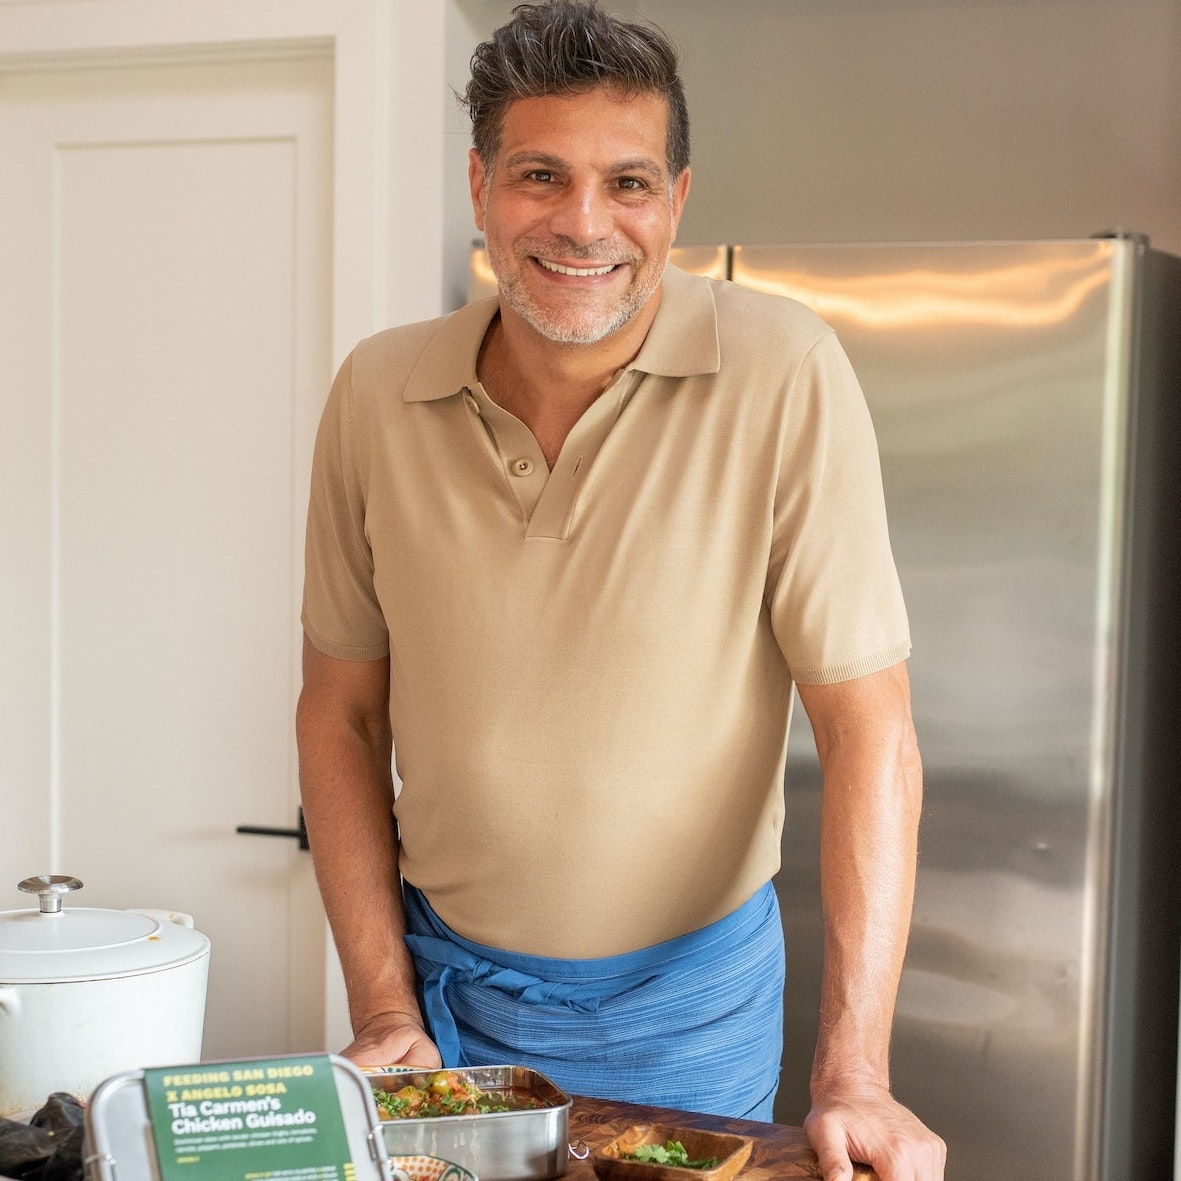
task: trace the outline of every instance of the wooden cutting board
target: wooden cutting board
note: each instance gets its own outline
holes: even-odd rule
[[[742,1120],[593,1098],[574,1097],[570,1120],[570,1143],[576,1145],[580,1140],[591,1150],[602,1147],[635,1124],[661,1124],[748,1136],[754,1141],[750,1157],[736,1181],[822,1181],[818,1163],[802,1128]],[[571,1160],[566,1181],[596,1181],[591,1160]],[[856,1165],[854,1171],[855,1181],[877,1181],[877,1174],[866,1166]]]

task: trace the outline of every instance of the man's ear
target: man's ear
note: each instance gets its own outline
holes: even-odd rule
[[[475,148],[469,150],[469,164],[468,169],[469,185],[476,228],[482,233],[484,229],[484,212],[486,201],[488,178],[483,162]]]
[[[691,178],[690,170],[687,166],[678,176],[673,183],[672,192],[672,206],[674,239],[689,191]]]

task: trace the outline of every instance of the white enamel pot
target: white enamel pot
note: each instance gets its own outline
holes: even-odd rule
[[[17,888],[40,896],[38,909],[0,911],[0,1115],[22,1114],[39,1108],[54,1091],[63,1091],[85,1100],[101,1081],[116,1073],[160,1065],[195,1063],[200,1060],[210,946],[208,938],[194,929],[191,916],[160,910],[125,910],[63,907],[62,897],[83,885],[76,878],[49,875],[24,880]]]

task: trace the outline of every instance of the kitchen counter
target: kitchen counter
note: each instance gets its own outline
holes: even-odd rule
[[[655,1123],[749,1136],[754,1141],[750,1159],[739,1175],[740,1181],[788,1181],[793,1178],[818,1179],[822,1175],[802,1128],[701,1114],[607,1100],[574,1096],[570,1118],[570,1142],[575,1145],[581,1140],[592,1149],[600,1148],[632,1125]],[[592,1163],[589,1159],[583,1161],[571,1160],[567,1175],[568,1181],[596,1181]],[[867,1167],[855,1166],[854,1181],[875,1181],[877,1175]]]

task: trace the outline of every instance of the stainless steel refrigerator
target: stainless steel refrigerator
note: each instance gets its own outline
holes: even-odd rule
[[[891,1053],[894,1091],[949,1142],[948,1181],[1117,1181],[1173,1175],[1181,941],[1181,641],[1181,260],[1149,249],[1141,238],[1118,236],[1046,242],[685,248],[673,258],[680,265],[799,299],[834,326],[858,372],[877,428],[894,550],[910,613],[914,648],[909,669],[926,784],[917,898]],[[819,774],[806,718],[796,709],[789,748],[783,860],[777,883],[788,947],[784,1069],[776,1119],[798,1125],[808,1110],[807,1077],[815,1039],[822,951],[818,872]],[[471,294],[490,289],[476,249]]]
[[[892,539],[912,624],[911,681],[927,785],[916,904],[891,1058],[895,1092],[949,1141],[948,1181],[1087,1181],[1172,1177],[1176,1086],[1181,842],[1181,644],[1181,260],[1150,250],[1142,239],[1118,236],[1074,241],[733,249],[731,278],[808,303],[835,328],[861,378],[878,434]],[[805,718],[796,710],[787,771],[788,810],[778,888],[789,945],[784,1080],[778,1115],[797,1123],[808,1109],[805,1070],[816,1035],[821,931],[816,860],[819,778]]]

